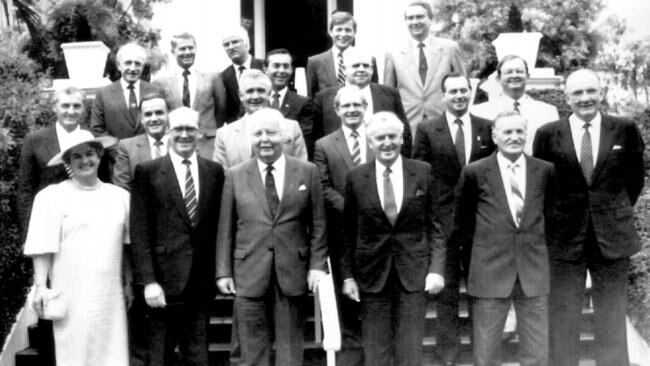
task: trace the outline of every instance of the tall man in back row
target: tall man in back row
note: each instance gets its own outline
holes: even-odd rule
[[[626,309],[629,257],[640,249],[640,242],[634,226],[633,207],[643,189],[644,181],[644,145],[638,129],[633,121],[606,115],[600,112],[603,94],[599,78],[594,71],[583,69],[570,74],[566,81],[566,99],[573,113],[569,118],[542,126],[538,131],[533,147],[534,156],[554,163],[557,173],[557,195],[549,228],[549,252],[551,268],[550,319],[550,364],[556,366],[577,366],[579,361],[579,335],[587,269],[591,275],[594,312],[596,363],[600,365],[629,365],[626,336]]]
[[[445,108],[442,98],[441,83],[443,77],[451,72],[465,73],[458,44],[453,41],[433,36],[430,31],[433,18],[433,12],[429,1],[412,1],[407,6],[404,13],[404,18],[411,38],[402,48],[388,52],[385,59],[384,84],[398,89],[401,97],[411,130],[415,134],[417,130],[417,126],[422,120],[439,117],[444,112]]]
[[[367,134],[370,147],[373,151],[375,159],[352,170],[347,174],[343,221],[344,229],[343,254],[341,258],[341,269],[343,280],[343,294],[361,304],[361,321],[365,366],[420,366],[422,362],[422,340],[424,335],[426,292],[437,293],[444,287],[445,244],[442,229],[435,214],[436,204],[430,164],[400,156],[404,124],[391,112],[381,112],[372,116],[367,125]]]

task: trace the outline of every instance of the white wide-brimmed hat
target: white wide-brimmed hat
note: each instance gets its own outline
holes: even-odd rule
[[[78,129],[72,132],[64,142],[65,144],[59,153],[52,157],[46,166],[52,166],[64,163],[61,157],[69,150],[81,144],[94,142],[99,143],[105,148],[115,145],[118,141],[115,137],[109,136],[94,137],[90,131]]]

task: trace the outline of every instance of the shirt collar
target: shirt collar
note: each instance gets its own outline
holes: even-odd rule
[[[409,38],[409,43],[413,49],[418,49],[418,47],[419,43],[423,43],[425,46],[424,48],[426,49],[428,45],[428,41],[430,37],[430,35],[426,35],[428,36],[421,41],[419,41],[417,40],[411,36]]]
[[[120,82],[123,90],[127,90],[129,83],[124,80],[124,78],[120,78]],[[140,78],[133,83],[134,87],[134,91],[135,91],[139,90],[140,84]]]
[[[398,156],[398,157],[389,168],[390,168],[392,174],[402,175],[403,168],[403,164],[401,155]],[[376,169],[376,173],[378,177],[383,176],[383,174],[387,167],[383,164],[377,159],[375,158]]]
[[[339,52],[341,52],[341,50],[335,46],[332,46],[331,51],[334,57],[335,61],[337,60]],[[347,52],[352,46],[350,46],[343,50],[342,49],[343,54],[344,58]]]
[[[182,157],[176,153],[173,149],[172,150],[170,147],[168,156],[169,155],[172,161],[173,165],[178,166],[178,165],[182,165],[182,161],[187,158]],[[195,151],[188,159],[192,165],[196,166],[197,162],[197,155]]]
[[[275,171],[279,172],[283,172],[285,170],[286,164],[286,159],[283,152],[280,156],[275,162],[271,163],[273,166]],[[266,175],[266,169],[269,164],[264,162],[259,159],[256,159],[257,161],[258,168],[262,177]]]
[[[463,115],[459,117],[457,117],[449,112],[450,111],[445,111],[445,115],[449,126],[453,125],[456,119],[460,119],[462,122],[464,127],[470,126],[471,124],[471,120],[469,114],[469,112],[467,112]]]
[[[184,70],[187,70],[176,63],[175,65],[177,72],[181,75],[183,74]],[[193,65],[186,69],[189,71],[189,76],[194,75],[196,69],[194,65]]]
[[[249,53],[246,61],[245,61],[240,65],[236,64],[233,62],[232,64],[236,72],[237,71],[239,74],[239,68],[240,66],[244,66],[246,70],[247,70],[251,69],[252,57]]]
[[[285,87],[278,91],[273,91],[271,95],[271,102],[273,99],[273,95],[276,93],[280,94],[279,95],[279,100],[281,103],[284,99],[288,89],[285,85]]]
[[[525,168],[525,157],[523,152],[514,162],[504,156],[501,152],[497,152],[497,158],[499,166],[502,169],[507,169],[513,163],[517,165],[521,168]]]
[[[524,93],[520,98],[516,100],[504,93],[501,96],[502,101],[504,105],[513,106],[515,102],[519,102],[520,106],[526,103],[529,99],[528,95]]]
[[[600,127],[601,122],[602,118],[600,112],[597,112],[596,116],[590,121],[584,121],[578,117],[574,114],[569,115],[569,121],[571,125],[579,130],[579,129],[583,128],[584,124],[586,123],[590,123],[592,127]]]
[[[346,139],[349,139],[352,132],[352,129],[346,125],[345,126],[342,122],[341,127],[343,132]],[[359,138],[361,138],[366,135],[365,134],[365,129],[364,122],[362,122],[356,130],[359,134]]]
[[[58,137],[61,138],[66,138],[64,137],[74,132],[80,130],[80,126],[78,124],[73,131],[69,132],[64,128],[61,125],[58,121],[55,124],[55,129]]]
[[[162,136],[160,140],[163,144],[162,146],[164,147],[168,145],[168,142],[169,136],[166,132],[166,134]],[[145,135],[147,138],[148,142],[150,146],[154,146],[154,144],[156,141],[153,137],[145,133]]]

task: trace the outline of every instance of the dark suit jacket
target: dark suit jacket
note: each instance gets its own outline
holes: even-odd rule
[[[361,292],[376,293],[383,289],[393,265],[401,283],[406,290],[412,292],[424,290],[426,273],[436,273],[442,276],[444,272],[445,252],[444,234],[434,214],[436,207],[429,163],[403,158],[404,188],[402,205],[394,226],[391,225],[381,205],[376,182],[374,160],[353,169],[347,174],[346,181],[344,216],[344,245],[341,266],[343,278],[355,278]]]
[[[643,157],[644,145],[637,126],[631,121],[602,114],[599,148],[590,186],[585,180],[575,150],[568,120],[564,119],[543,126],[538,130],[533,147],[534,156],[554,163],[557,174],[557,198],[555,202],[553,218],[550,222],[549,237],[550,254],[552,258],[569,261],[576,260],[582,257],[589,226],[592,225],[598,245],[603,256],[609,259],[617,259],[630,256],[640,249],[640,243],[634,226],[633,207],[643,188],[644,182],[644,164]]]
[[[113,183],[131,192],[131,186],[136,166],[141,163],[152,159],[150,146],[146,134],[141,134],[131,138],[120,140],[118,144],[118,153],[115,164],[113,166]]]
[[[497,160],[497,155],[493,155],[470,164],[464,168],[457,189],[454,235],[462,247],[471,247],[471,260],[469,265],[468,292],[471,296],[493,298],[504,298],[510,295],[517,278],[526,296],[542,296],[548,294],[550,285],[549,265],[545,234],[545,214],[553,199],[554,172],[552,164],[526,156],[526,184],[523,213],[519,228],[513,221]]]
[[[370,85],[373,107],[373,111],[366,111],[366,118],[377,112],[383,111],[394,112],[404,125],[403,142],[401,153],[406,157],[411,157],[412,136],[412,132],[402,106],[401,99],[397,89],[376,83],[371,83]],[[314,127],[314,135],[318,138],[329,134],[340,128],[341,124],[340,118],[336,113],[334,106],[334,99],[340,87],[336,86],[320,91],[314,98],[314,115],[313,119]]]
[[[110,135],[120,139],[128,138],[145,132],[141,124],[139,119],[134,119],[128,108],[120,82],[119,80],[98,90],[91,112],[90,129],[96,135]],[[149,93],[160,91],[158,87],[151,84],[141,79],[140,84],[139,97],[141,98]]]
[[[27,134],[24,138],[19,163],[17,190],[17,206],[22,230],[25,235],[27,231],[33,202],[35,196],[40,190],[53,183],[58,183],[68,178],[68,174],[62,164],[51,167],[46,167],[49,160],[60,151],[55,125]]]
[[[441,117],[424,121],[418,124],[413,151],[413,157],[431,164],[433,177],[439,208],[438,212],[444,228],[449,236],[453,223],[454,190],[459,179],[462,167],[459,162],[445,113]],[[475,161],[490,155],[496,149],[491,134],[491,121],[470,115],[472,129],[471,133],[472,139],[472,145],[469,162]]]
[[[256,298],[265,295],[270,286],[276,286],[270,279],[274,278],[284,296],[299,296],[307,293],[307,271],[313,269],[323,270],[327,269],[326,223],[318,172],[315,165],[286,155],[286,167],[283,193],[275,217],[271,216],[266,197],[264,185],[258,169],[257,159],[251,159],[229,170],[223,193],[217,245],[217,277],[233,277],[236,284],[237,296]]]
[[[331,87],[338,86],[338,80],[334,63],[334,57],[331,48],[324,52],[310,57],[309,56],[306,67],[307,91],[309,97],[313,97],[320,91]],[[376,83],[378,82],[378,75],[375,57],[372,57],[373,73],[371,78],[371,82]]]
[[[238,119],[242,116],[244,112],[241,106],[239,92],[238,77],[238,73],[235,69],[232,64],[224,69],[221,74],[224,86],[226,90],[226,102],[225,123],[229,123]],[[253,58],[251,61],[251,68],[254,69],[263,70],[264,62],[265,61]]]
[[[131,197],[131,212],[130,221],[132,248],[134,259],[134,279],[136,284],[145,285],[156,282],[162,287],[169,302],[174,298],[193,299],[208,301],[214,296],[215,272],[215,243],[221,195],[224,179],[224,171],[218,163],[198,157],[199,192],[198,209],[198,222],[196,227],[192,227],[170,157],[168,155],[162,158],[145,162],[136,166]]]
[[[314,107],[311,99],[300,95],[293,91],[287,90],[285,97],[280,107],[280,111],[285,118],[297,121],[300,126],[310,161],[313,157],[314,148],[313,129],[313,123],[312,118],[314,114],[313,109]]]

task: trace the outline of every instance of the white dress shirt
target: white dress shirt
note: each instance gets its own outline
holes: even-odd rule
[[[285,172],[286,168],[286,159],[283,153],[276,161],[272,163],[273,169],[271,173],[273,175],[277,196],[281,202],[283,193]],[[268,164],[258,159],[257,162],[263,185],[267,184],[266,183],[267,168]]]
[[[181,162],[185,159],[179,155],[172,149],[170,149],[169,153],[174,169],[176,176],[181,192],[181,196],[185,198],[185,189],[186,165]],[[197,154],[193,153],[189,158],[187,158],[190,162],[190,172],[192,176],[196,195],[197,203],[200,195],[200,189],[198,169],[197,160]]]
[[[399,156],[390,168],[391,170],[390,177],[393,188],[396,206],[398,214],[401,208],[403,197],[403,192],[404,182],[402,158]],[[376,182],[379,196],[382,207],[385,211],[384,194],[384,183],[383,185],[384,178],[383,174],[387,167],[377,160],[375,160],[376,178]]]
[[[166,134],[159,140],[163,143],[160,147],[161,157],[166,155],[168,153],[169,143],[168,145],[169,135]],[[156,147],[154,144],[156,141],[154,138],[147,134],[147,139],[150,149],[150,154],[152,159],[155,159],[156,157],[155,153]]]
[[[125,79],[121,77],[120,82],[127,107],[127,109],[130,108],[129,103],[130,90],[128,89],[129,83],[124,80]],[[140,81],[139,79],[133,83],[135,96],[136,98],[136,102],[140,102]]]
[[[279,101],[279,107],[281,108],[283,104],[284,99],[286,95],[288,89],[285,85],[285,87],[278,91],[272,91],[270,101],[271,105],[273,103],[273,99],[275,94],[279,94],[278,103]]]
[[[514,204],[513,194],[510,188],[510,177],[512,176],[511,165],[516,164],[514,179],[518,186],[524,200],[526,196],[526,160],[524,154],[522,154],[513,162],[498,152],[497,155],[497,160],[503,184],[511,214],[515,223],[517,223],[516,210]]]
[[[187,77],[188,79],[188,85],[190,97],[190,108],[194,104],[196,93],[197,86],[196,67],[191,67],[187,69],[190,72]],[[183,89],[183,73],[185,69],[177,65],[176,66],[176,72],[178,73],[180,82],[178,86],[179,94],[181,97],[181,101],[182,103]]]
[[[454,123],[456,119],[461,119],[463,126],[464,145],[465,151],[465,164],[468,164],[470,158],[472,146],[472,128],[471,119],[469,113],[465,113],[462,117],[457,117],[447,111],[446,110],[445,114],[448,125],[454,145],[456,144],[456,135],[458,128],[458,124]]]
[[[578,160],[580,162],[581,154],[582,139],[585,132],[584,125],[586,122],[580,119],[573,113],[569,118],[569,123],[572,137]],[[600,138],[601,122],[601,114],[597,112],[597,115],[588,123],[592,124],[589,128],[591,139],[593,163],[595,167],[597,161]]]
[[[240,66],[244,66],[246,71],[251,69],[252,58],[254,58],[249,54],[246,60],[240,65],[238,65],[234,63],[231,64],[234,68],[236,76],[236,79],[239,86],[239,78],[241,77],[241,73],[239,70]]]
[[[69,132],[62,127],[57,121],[55,124],[55,129],[57,137],[60,152],[64,150],[63,149],[68,147],[77,140],[70,140],[70,134],[79,130],[80,130],[80,126],[78,124],[72,132]]]
[[[363,121],[356,130],[358,134],[358,139],[360,150],[360,158],[361,164],[366,163],[367,149],[367,141],[365,127]],[[352,155],[354,143],[354,138],[351,137],[352,129],[342,123],[342,130],[351,156]]]

